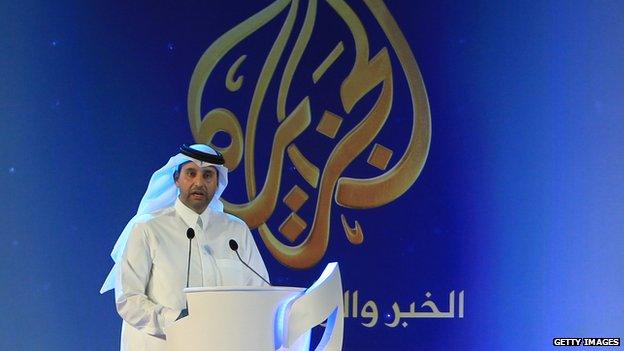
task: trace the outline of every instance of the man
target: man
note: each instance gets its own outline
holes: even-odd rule
[[[218,286],[267,285],[261,279],[243,265],[229,246],[229,240],[237,241],[241,258],[268,281],[268,274],[248,227],[240,219],[222,212],[223,206],[219,199],[227,184],[227,173],[223,158],[218,152],[206,145],[197,144],[190,147],[182,146],[179,154],[171,158],[167,164],[153,175],[135,217],[127,225],[116,244],[112,254],[115,264],[101,291],[107,291],[114,285],[117,310],[123,320],[121,342],[121,351],[147,350],[152,351],[165,350],[165,329],[177,319],[185,315],[186,299],[182,289],[186,288],[189,241],[186,234],[190,227],[196,232],[191,244],[189,287]]]

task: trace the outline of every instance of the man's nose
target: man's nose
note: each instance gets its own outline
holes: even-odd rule
[[[193,179],[193,186],[196,187],[203,187],[205,184],[205,182],[203,178],[201,177],[197,177]]]

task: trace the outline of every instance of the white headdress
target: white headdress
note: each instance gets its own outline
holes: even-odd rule
[[[122,256],[130,233],[135,224],[144,218],[162,209],[173,205],[178,195],[178,191],[173,176],[179,165],[189,161],[196,162],[200,167],[213,166],[218,170],[218,185],[213,197],[208,206],[213,210],[223,212],[223,204],[219,199],[228,184],[228,170],[223,164],[223,158],[219,152],[204,144],[194,144],[189,147],[185,145],[180,148],[180,153],[170,158],[167,164],[153,174],[135,216],[129,221],[120,235],[110,255],[115,263],[100,290],[102,294],[114,288],[117,271],[117,266]]]

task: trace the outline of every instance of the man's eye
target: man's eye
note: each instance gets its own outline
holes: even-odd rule
[[[186,175],[188,175],[192,177],[196,176],[195,175],[195,173],[196,172],[190,171],[186,173],[188,174]]]
[[[205,179],[209,179],[213,177],[213,173],[204,173],[204,177]]]

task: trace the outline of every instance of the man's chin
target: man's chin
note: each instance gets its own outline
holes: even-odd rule
[[[202,200],[197,199],[193,199],[193,196],[190,196],[187,200],[186,205],[198,213],[201,213],[206,209],[208,205],[208,201],[205,199],[200,199]]]

